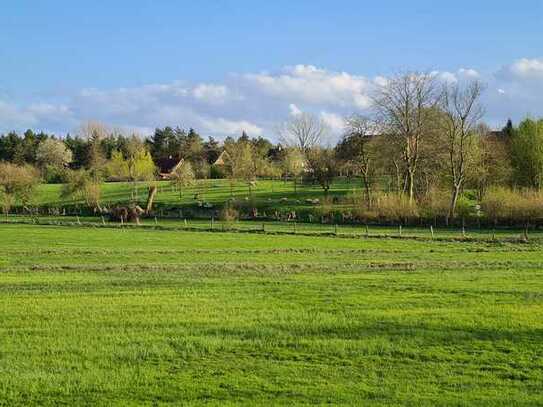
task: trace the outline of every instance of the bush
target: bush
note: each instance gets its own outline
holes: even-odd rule
[[[223,208],[220,213],[220,219],[228,223],[233,222],[239,219],[239,213],[236,209],[229,206]]]
[[[519,226],[523,226],[527,228],[530,223],[534,225],[540,223],[543,217],[543,193],[531,190],[517,191],[504,188],[495,188],[488,191],[483,198],[481,202],[481,207],[486,217],[496,225],[500,222],[509,222]]]
[[[210,168],[209,173],[209,177],[212,179],[222,179],[226,178],[226,174],[224,166],[214,165],[213,164]]]
[[[493,188],[488,190],[481,201],[481,208],[487,218],[497,225],[498,221],[511,218],[510,206],[518,197],[514,191],[502,187],[498,188]]]
[[[511,215],[515,222],[523,225],[526,229],[531,224],[537,224],[543,216],[543,197],[541,193],[537,191],[522,191],[516,201],[511,202]]]
[[[45,165],[43,172],[43,177],[45,182],[49,184],[60,184],[66,182],[67,178],[66,173],[66,169],[59,167],[51,165]]]
[[[405,194],[390,193],[379,194],[376,200],[375,209],[379,217],[392,222],[396,221],[406,224],[412,219],[418,217],[418,208],[415,201],[411,202]]]
[[[438,218],[445,219],[448,215],[450,204],[450,194],[445,191],[441,190],[433,189],[421,200],[420,205],[420,215],[423,217],[436,223]]]
[[[466,219],[470,219],[472,217],[477,215],[477,211],[474,203],[464,196],[460,196],[457,201],[456,206],[456,215],[461,219],[462,223],[462,227],[464,227]]]

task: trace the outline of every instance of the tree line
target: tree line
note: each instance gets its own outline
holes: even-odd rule
[[[136,198],[138,182],[155,180],[161,173],[168,172],[168,179],[181,191],[196,179],[213,178],[230,178],[232,185],[241,180],[247,184],[249,194],[258,177],[288,178],[293,180],[295,190],[304,179],[319,184],[326,196],[337,175],[359,179],[362,192],[360,203],[367,216],[377,213],[391,213],[392,206],[409,218],[429,208],[447,220],[479,210],[479,206],[466,209],[466,198],[486,208],[487,214],[497,221],[496,196],[505,197],[508,190],[509,199],[529,206],[527,200],[538,206],[539,192],[543,184],[543,119],[526,118],[516,126],[509,120],[503,129],[494,132],[483,122],[484,110],[480,99],[485,87],[479,81],[444,83],[431,74],[412,72],[390,78],[372,94],[372,108],[369,114],[354,113],[344,119],[344,133],[335,146],[329,143],[330,130],[319,116],[301,112],[278,126],[278,144],[262,137],[251,138],[244,132],[237,138],[228,137],[221,143],[211,137],[206,140],[193,129],[159,127],[149,138],[117,131],[97,122],[85,123],[76,134],[62,138],[29,130],[20,135],[14,132],[0,136],[0,188],[5,212],[17,200],[27,202],[34,186],[38,181],[64,183],[63,196],[81,197],[92,207],[99,208],[100,183],[106,180],[132,181]]]

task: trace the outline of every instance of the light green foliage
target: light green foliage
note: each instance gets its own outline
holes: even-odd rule
[[[129,168],[128,163],[125,159],[121,151],[116,150],[112,152],[112,156],[110,160],[107,165],[107,173],[109,178],[120,180],[125,180],[129,179]]]
[[[7,405],[139,405],[167,403],[190,405],[319,405],[478,405],[489,406],[538,405],[543,402],[541,351],[543,324],[543,297],[542,247],[537,244],[488,243],[250,235],[231,233],[202,233],[0,225],[0,315],[3,333],[0,337],[0,400]]]
[[[456,208],[456,213],[459,218],[463,220],[463,223],[467,219],[476,215],[476,209],[473,201],[468,199],[464,196],[460,196],[457,201]]]
[[[117,152],[113,152],[109,167],[112,175],[118,179],[126,179],[132,182],[132,191],[131,195],[132,199],[138,199],[138,186],[137,182],[143,182],[154,181],[156,174],[156,168],[151,155],[140,138],[134,134],[129,140],[124,149],[124,154]]]
[[[510,204],[515,201],[516,197],[513,191],[505,188],[492,188],[486,192],[481,202],[481,207],[484,213],[497,224],[500,219],[504,219],[511,216],[510,208]]]
[[[536,222],[543,218],[543,195],[541,192],[528,190],[516,191],[503,188],[493,188],[486,193],[481,203],[481,207],[488,217],[493,220],[495,224],[502,220],[512,220],[516,222],[527,226],[532,222]]]
[[[225,143],[226,158],[225,162],[227,170],[231,179],[236,179],[243,180],[247,182],[254,180],[256,176],[252,160],[253,156],[252,146],[249,142],[241,140]]]
[[[520,185],[541,188],[543,179],[543,119],[538,121],[530,119],[525,119],[513,133],[512,144],[512,159],[515,181]]]
[[[91,171],[79,170],[77,171],[71,171],[67,173],[67,182],[63,184],[60,193],[61,198],[65,200],[81,201],[85,202],[88,206],[97,210],[101,210],[101,196],[102,184],[96,181]]]
[[[35,189],[39,181],[39,177],[37,171],[33,167],[26,165],[17,165],[8,163],[0,162],[0,196],[3,212],[7,215],[17,200],[24,206],[29,204],[34,196]]]
[[[195,175],[191,165],[189,161],[183,160],[175,169],[170,176],[171,176],[171,184],[179,189],[180,194],[180,198],[182,198],[183,189],[194,184],[195,182]]]
[[[128,159],[129,176],[131,180],[138,181],[148,181],[153,180],[155,176],[156,168],[149,152],[144,149],[140,149],[133,154]]]
[[[298,148],[291,147],[286,150],[283,157],[282,163],[282,167],[284,175],[293,177],[294,183],[295,191],[296,193],[297,187],[298,179],[303,172],[307,164],[305,160],[304,155]]]

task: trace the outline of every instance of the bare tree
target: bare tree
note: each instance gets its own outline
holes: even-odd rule
[[[432,118],[434,109],[440,100],[438,89],[434,75],[422,73],[407,73],[389,79],[386,84],[378,88],[373,98],[374,105],[378,119],[385,133],[393,142],[398,144],[401,149],[406,170],[406,189],[410,201],[414,200],[415,184],[422,144],[428,134],[433,122]]]
[[[452,188],[449,212],[449,217],[454,217],[459,195],[466,180],[468,170],[473,167],[477,153],[478,148],[476,127],[484,114],[484,110],[480,104],[480,99],[483,87],[479,81],[473,81],[465,85],[456,84],[449,84],[444,87],[442,103],[442,108],[444,113],[443,130],[447,148],[449,173]]]
[[[309,113],[301,113],[294,116],[284,124],[280,131],[280,138],[283,143],[290,147],[294,147],[298,148],[305,153],[312,148],[318,146],[324,139],[328,132],[328,127],[323,121],[323,120]]]
[[[346,127],[346,131],[343,138],[338,146],[344,145],[353,152],[350,153],[354,155],[353,159],[356,160],[356,167],[360,172],[364,186],[366,202],[369,209],[371,205],[371,183],[372,155],[370,145],[371,138],[375,135],[376,129],[375,123],[365,116],[357,115],[353,115],[345,119]]]

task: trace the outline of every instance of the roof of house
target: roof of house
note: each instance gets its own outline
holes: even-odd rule
[[[157,159],[155,163],[159,169],[160,173],[166,174],[169,173],[173,172],[179,165],[183,160],[179,160],[170,156],[169,157],[161,158]]]
[[[213,164],[214,165],[225,165],[226,163],[225,161],[228,157],[228,153],[225,151],[223,151],[219,156],[217,159]]]

